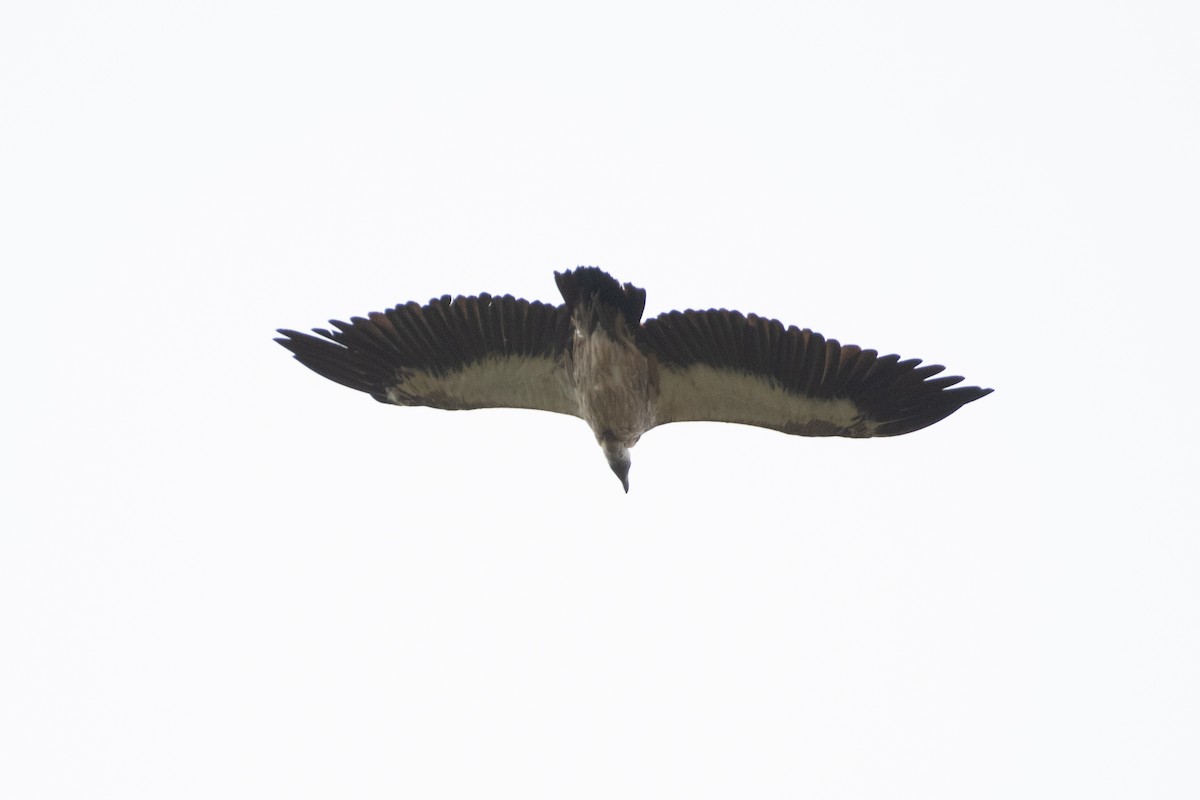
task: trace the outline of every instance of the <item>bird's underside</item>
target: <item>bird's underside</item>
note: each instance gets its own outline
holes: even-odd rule
[[[669,312],[642,323],[645,291],[619,282],[597,268],[588,267],[555,274],[565,303],[557,306],[502,296],[443,297],[422,305],[412,302],[306,334],[281,328],[279,342],[306,366],[325,377],[387,403],[457,409],[500,407],[530,408],[578,416],[589,423],[610,464],[628,492],[629,449],[650,428],[677,421],[715,421],[748,424],[798,435],[862,437],[899,435],[931,425],[993,390],[959,385],[963,378],[940,376],[944,368],[848,345],[774,320],[723,310]]]

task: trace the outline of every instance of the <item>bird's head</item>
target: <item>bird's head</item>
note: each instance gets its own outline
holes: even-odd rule
[[[622,483],[626,494],[629,490],[629,483],[628,476],[631,464],[631,460],[628,447],[615,437],[603,436],[600,442],[610,467]]]

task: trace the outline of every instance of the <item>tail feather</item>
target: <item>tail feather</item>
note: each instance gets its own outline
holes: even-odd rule
[[[646,300],[646,291],[629,283],[621,284],[609,274],[596,267],[581,267],[555,274],[556,282],[571,314],[579,304],[593,300],[604,306],[614,308],[622,314],[631,330],[637,329],[641,322]]]

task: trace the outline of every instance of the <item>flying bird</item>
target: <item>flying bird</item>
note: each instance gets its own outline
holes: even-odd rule
[[[675,421],[715,421],[747,424],[804,436],[876,437],[910,433],[940,421],[964,405],[991,393],[991,389],[957,386],[964,378],[937,375],[945,368],[837,342],[812,331],[725,309],[673,311],[642,322],[647,292],[592,266],[554,274],[565,304],[556,305],[504,296],[441,297],[421,306],[414,301],[347,322],[331,321],[334,330],[314,329],[315,335],[280,328],[278,341],[304,365],[323,376],[384,403],[455,410],[500,407],[537,409],[576,416],[588,423],[611,468],[628,493],[631,448],[652,428]]]

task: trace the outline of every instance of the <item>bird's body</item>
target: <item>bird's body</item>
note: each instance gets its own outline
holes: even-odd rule
[[[598,438],[614,438],[631,446],[655,424],[658,389],[651,360],[640,352],[630,336],[612,336],[600,330],[589,334],[576,333],[573,347],[568,357],[567,373],[577,401],[580,416],[588,422]]]
[[[629,448],[637,444],[642,434],[656,425],[659,388],[656,362],[640,350],[636,338],[636,323],[631,327],[630,317],[640,322],[644,293],[627,286],[625,293],[605,292],[616,281],[605,275],[607,282],[591,272],[577,271],[556,275],[570,313],[572,340],[565,353],[565,370],[575,395],[580,416],[589,423],[612,468],[628,491]],[[632,306],[628,293],[632,291],[638,304]]]
[[[770,320],[723,310],[671,312],[642,323],[645,291],[619,282],[597,268],[580,268],[555,275],[566,305],[554,306],[507,297],[443,297],[424,306],[410,303],[346,323],[333,321],[336,331],[317,330],[318,336],[287,330],[279,341],[305,365],[332,380],[396,405],[423,405],[454,410],[493,407],[531,408],[578,416],[589,424],[609,463],[628,492],[629,451],[648,430],[668,422],[702,420],[744,423],[799,435],[863,437],[897,435],[928,426],[992,391],[975,387],[953,387],[961,377],[932,377],[944,369],[866,350]]]

